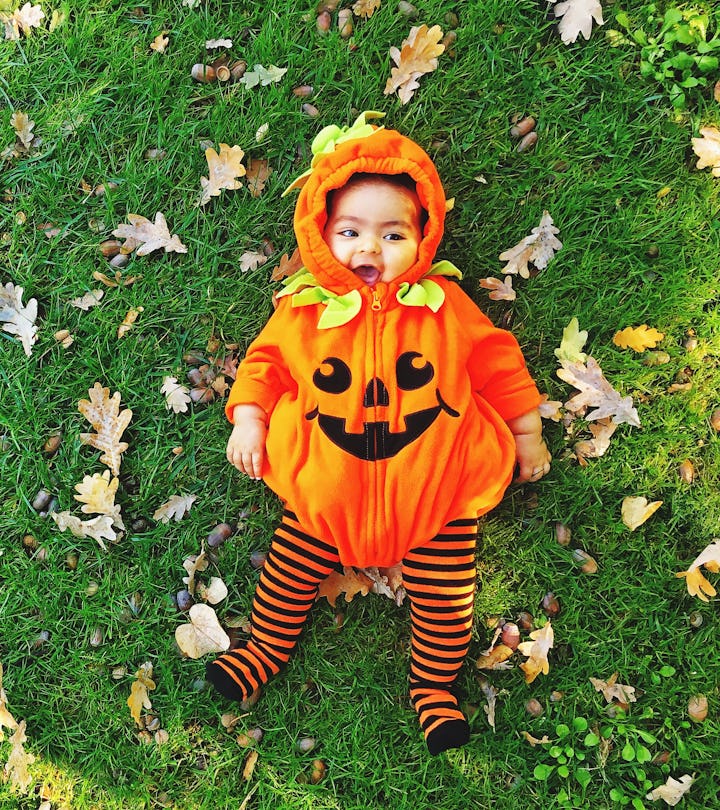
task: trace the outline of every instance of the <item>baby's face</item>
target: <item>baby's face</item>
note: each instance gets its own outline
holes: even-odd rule
[[[333,257],[371,286],[379,281],[388,282],[401,275],[416,262],[419,244],[422,239],[420,223],[421,207],[416,194],[410,190],[378,180],[365,180],[335,192],[331,214],[323,233]]]

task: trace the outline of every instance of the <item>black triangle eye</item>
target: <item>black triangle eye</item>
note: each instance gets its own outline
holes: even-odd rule
[[[338,394],[347,390],[351,384],[351,373],[349,368],[346,363],[339,359],[334,357],[328,357],[323,360],[321,365],[329,365],[333,370],[328,374],[323,373],[322,367],[317,369],[314,373],[313,378],[313,382],[316,387],[324,392]]]
[[[414,359],[422,357],[419,352],[405,352],[398,359],[396,365],[396,374],[398,386],[403,390],[414,390],[420,388],[430,382],[434,375],[434,370],[432,365],[428,360],[420,367],[413,364]]]

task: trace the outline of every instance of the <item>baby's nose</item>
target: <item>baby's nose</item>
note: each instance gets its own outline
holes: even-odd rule
[[[360,240],[359,245],[361,252],[365,252],[374,253],[379,252],[380,240],[375,234],[364,234]]]

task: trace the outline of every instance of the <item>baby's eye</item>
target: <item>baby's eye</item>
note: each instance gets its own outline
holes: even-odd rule
[[[397,233],[392,233],[385,235],[385,239],[389,241],[400,241],[404,239],[404,235]]]
[[[350,238],[358,237],[358,233],[353,229],[344,229],[339,232],[339,235]]]

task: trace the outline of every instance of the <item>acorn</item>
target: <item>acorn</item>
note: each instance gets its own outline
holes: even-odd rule
[[[554,523],[555,536],[557,543],[562,546],[568,546],[571,541],[571,528],[558,521]]]
[[[301,98],[306,98],[314,94],[314,88],[309,85],[300,85],[302,86],[295,87],[292,92],[296,97]]]
[[[62,432],[57,432],[48,437],[43,446],[43,452],[48,458],[52,458],[57,452],[62,441]]]
[[[116,269],[121,269],[127,266],[129,262],[129,255],[125,253],[119,253],[110,259],[109,265]]]
[[[41,488],[37,493],[31,504],[33,509],[39,512],[47,510],[53,498],[53,494]]]
[[[23,536],[22,542],[23,546],[27,552],[31,553],[38,549],[38,541],[32,534],[27,534]]]
[[[516,152],[520,153],[532,150],[535,146],[538,140],[538,136],[537,132],[533,131],[527,134],[521,139],[516,148]]]
[[[544,709],[541,703],[535,698],[532,698],[527,701],[525,705],[525,709],[531,716],[536,718],[542,716]]]
[[[35,639],[32,644],[33,649],[39,649],[43,646],[49,641],[50,637],[50,633],[45,630],[41,630]]]
[[[247,712],[255,706],[259,700],[262,694],[260,689],[257,689],[250,695],[244,700],[240,704],[240,708],[243,712]]]
[[[696,476],[696,474],[694,466],[690,460],[686,459],[678,465],[678,472],[679,476],[684,483],[692,484]]]
[[[76,570],[79,560],[79,554],[73,551],[67,553],[65,560],[66,565],[68,569],[72,571]]]
[[[310,776],[310,784],[318,784],[325,776],[327,769],[327,765],[321,760],[317,759],[312,762],[312,768]]]
[[[146,518],[142,517],[139,517],[132,520],[130,524],[131,530],[136,533],[140,533],[145,532],[148,528],[148,522]]]
[[[330,29],[332,20],[331,15],[327,10],[323,10],[317,15],[316,22],[316,27],[317,31],[321,34],[326,34]]]
[[[86,596],[91,597],[97,593],[99,589],[99,584],[94,581],[90,581],[87,586],[85,590]]]
[[[92,632],[89,641],[90,646],[94,647],[98,647],[102,645],[104,640],[104,634],[101,628],[95,627]]]
[[[308,103],[304,103],[301,108],[303,113],[309,117],[314,118],[318,116],[319,112],[318,108],[313,105]]]
[[[447,12],[444,16],[444,20],[449,29],[456,29],[459,24],[459,19],[456,13],[451,11],[452,12]]]
[[[716,432],[720,432],[720,408],[717,408],[712,414],[710,418],[710,422],[711,426]]]
[[[398,4],[397,9],[398,13],[410,19],[416,18],[418,15],[418,9],[412,4],[404,0],[400,0]]]
[[[242,747],[249,747],[258,743],[262,740],[264,733],[262,729],[258,727],[247,730],[247,732],[242,732],[238,735],[237,740],[238,744]]]
[[[696,629],[700,627],[703,623],[703,617],[701,613],[697,611],[693,611],[688,617],[688,622],[691,627]]]
[[[581,549],[573,549],[572,553],[573,561],[580,565],[580,570],[586,574],[592,574],[596,573],[598,568],[597,563],[588,553]]]
[[[518,625],[512,622],[507,622],[502,626],[501,637],[502,643],[504,644],[513,650],[517,649],[520,642],[520,631]]]
[[[207,538],[207,545],[211,548],[217,548],[223,544],[234,533],[234,529],[229,523],[220,523],[212,529]]]
[[[214,68],[209,65],[199,64],[194,64],[191,69],[191,77],[198,82],[209,83],[216,80],[216,73]]]
[[[541,604],[541,608],[547,617],[554,618],[560,613],[560,604],[553,592],[548,592],[543,598]]]
[[[527,116],[520,120],[511,127],[510,132],[511,137],[516,138],[521,138],[534,130],[536,126],[536,122],[535,118],[531,116]]]
[[[223,64],[218,66],[215,72],[217,81],[224,83],[230,80],[232,75],[231,70],[228,65]]]
[[[247,69],[247,63],[243,60],[237,60],[229,66],[232,81],[236,81],[243,77]]]
[[[104,258],[110,259],[119,254],[122,246],[118,240],[110,239],[100,243],[99,248]]]
[[[338,12],[337,25],[341,38],[347,39],[353,34],[353,19],[352,10],[349,8],[343,8]]]
[[[196,602],[187,589],[179,591],[176,595],[177,608],[182,612],[187,612]]]
[[[333,618],[333,623],[335,632],[339,632],[342,628],[344,623],[344,617],[345,619],[344,613],[340,612],[336,612]]]
[[[261,569],[264,565],[267,557],[267,553],[257,550],[251,552],[250,557],[250,563],[253,568],[257,570]]]
[[[516,622],[519,628],[520,629],[525,632],[529,632],[533,628],[534,618],[530,613],[526,611],[522,611],[516,615]]]

